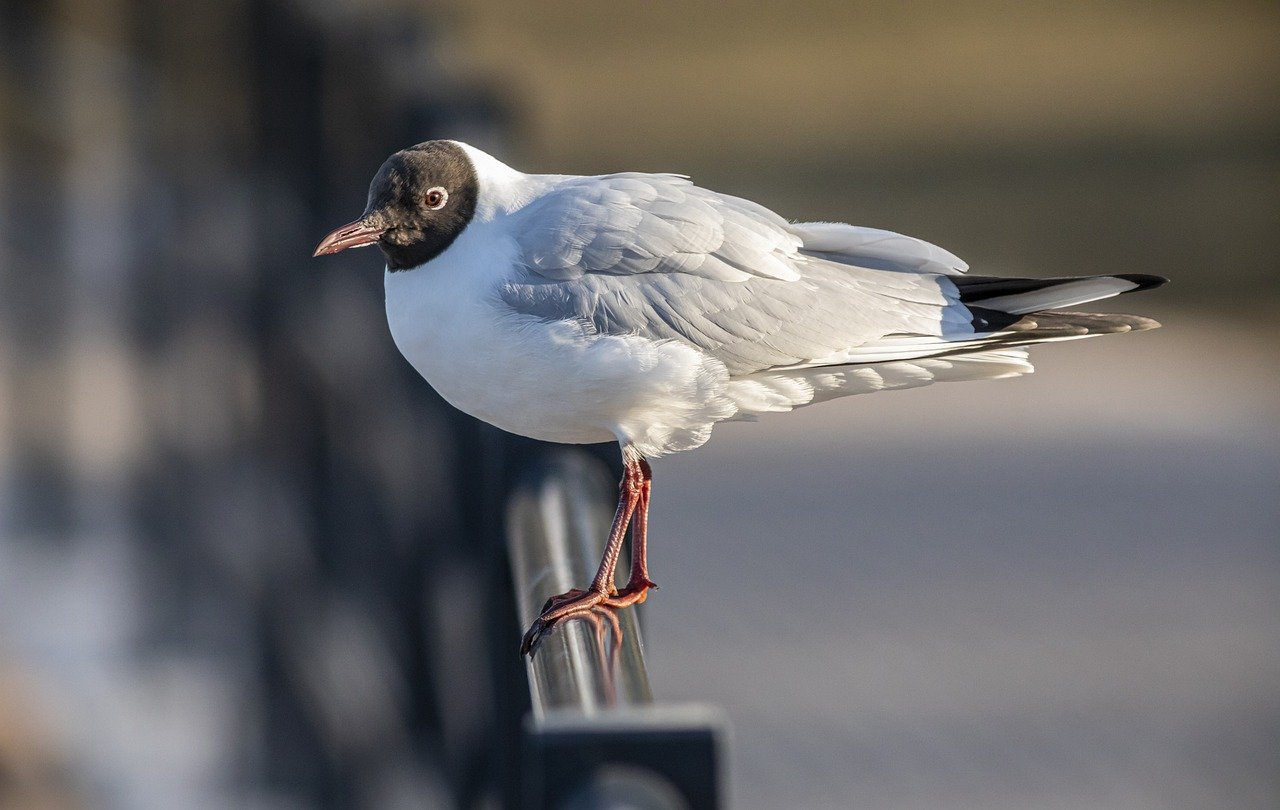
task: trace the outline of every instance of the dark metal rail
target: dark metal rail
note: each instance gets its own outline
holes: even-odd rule
[[[720,755],[723,722],[716,710],[701,706],[662,706],[653,704],[636,609],[616,611],[604,607],[586,618],[565,621],[545,640],[527,666],[532,712],[526,724],[525,795],[529,808],[713,808],[721,806]],[[507,504],[507,538],[521,626],[529,626],[547,598],[592,580],[612,518],[617,489],[604,464],[586,453],[568,450],[545,455],[526,470]]]
[[[612,489],[604,464],[585,454],[564,452],[541,461],[511,499],[508,516],[509,547],[521,627],[533,623],[547,598],[591,581],[612,519]],[[601,610],[586,620],[569,621],[557,628],[540,646],[528,667],[534,717],[540,721],[551,709],[568,708],[590,713],[601,708],[652,703],[636,611]]]

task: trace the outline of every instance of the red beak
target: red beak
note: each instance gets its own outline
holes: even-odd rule
[[[357,220],[333,231],[322,240],[313,253],[313,257],[337,253],[347,249],[368,246],[376,243],[387,228],[371,225],[362,220]]]

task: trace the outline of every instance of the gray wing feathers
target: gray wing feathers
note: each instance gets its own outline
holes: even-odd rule
[[[674,175],[619,174],[604,177],[576,178],[528,206],[522,214],[521,242],[525,266],[548,279],[568,279],[590,274],[625,275],[674,272],[738,282],[757,276],[795,280],[799,275],[786,257],[793,256],[803,243],[779,216],[747,201],[715,194]]]
[[[499,292],[509,306],[521,313],[551,320],[577,319],[600,334],[638,334],[657,340],[682,339],[722,360],[732,375],[779,367],[795,366],[895,333],[933,334],[942,328],[969,329],[968,320],[952,311],[940,286],[894,289],[863,283],[844,268],[808,267],[804,279],[796,283],[764,278],[735,283],[682,274],[653,274],[642,279],[595,274],[558,282],[531,276],[525,280],[505,283]]]
[[[894,232],[839,223],[799,223],[792,226],[793,230],[800,235],[804,243],[803,252],[807,255],[847,264],[898,272],[916,273],[959,274],[968,270],[969,265],[948,251],[919,239]]]
[[[882,271],[806,255],[806,239],[779,216],[755,203],[698,188],[684,178],[668,175],[625,174],[572,180],[524,209],[519,238],[526,277],[503,284],[498,293],[517,312],[545,319],[577,319],[599,334],[637,334],[657,340],[683,340],[723,361],[732,376],[802,364],[893,334],[939,334],[942,329],[970,330],[953,284],[936,276]],[[881,236],[863,240],[869,249],[895,241]],[[915,245],[916,256],[929,253]]]

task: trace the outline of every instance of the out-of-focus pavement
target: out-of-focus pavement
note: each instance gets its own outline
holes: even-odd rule
[[[1276,331],[1154,309],[1134,296],[1113,309],[1159,315],[1167,326],[1153,333],[1108,337],[1034,350],[1037,373],[1019,380],[952,384],[848,399],[754,424],[720,426],[708,447],[655,465],[652,575],[663,587],[645,607],[652,680],[661,698],[722,704],[733,722],[730,774],[735,807],[1126,808],[1275,808],[1280,798],[1280,398]]]

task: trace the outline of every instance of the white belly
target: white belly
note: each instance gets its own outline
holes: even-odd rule
[[[655,342],[633,336],[589,335],[575,322],[549,322],[511,312],[495,294],[496,276],[438,260],[421,268],[386,274],[387,318],[396,346],[422,376],[454,407],[507,431],[541,440],[564,443],[588,443],[615,440],[634,443],[643,454],[652,457],[704,443],[714,422],[732,416],[736,410],[723,394],[727,378],[722,365],[685,344]]]

